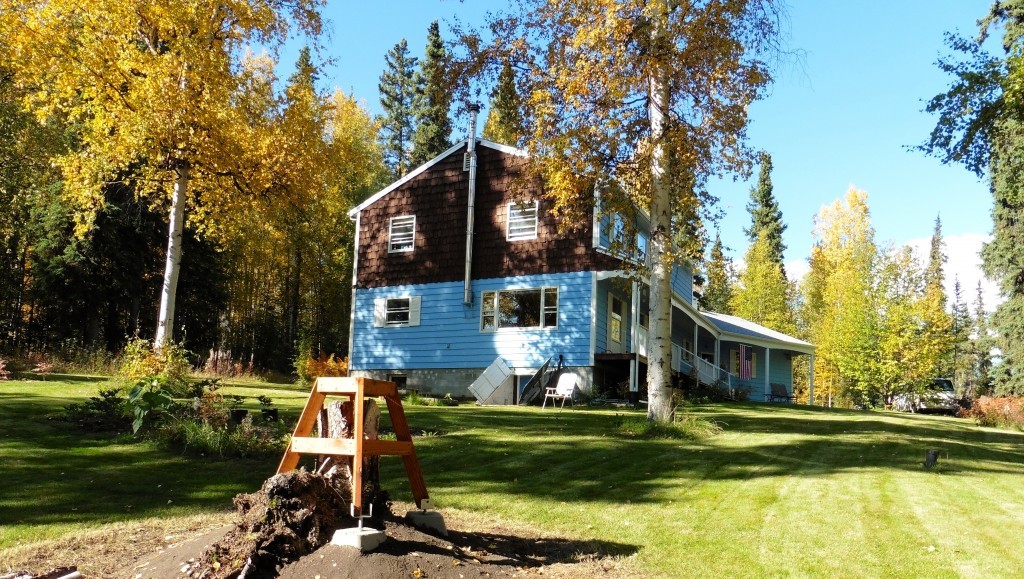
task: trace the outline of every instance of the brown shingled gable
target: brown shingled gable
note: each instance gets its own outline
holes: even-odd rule
[[[457,281],[464,278],[465,235],[469,173],[462,170],[464,149],[460,149],[363,209],[360,215],[358,287],[369,287]],[[508,189],[519,175],[524,159],[486,146],[477,148],[478,160],[473,269],[474,279],[616,268],[615,261],[592,249],[592,223],[587,223],[570,233],[560,236],[553,216],[546,210],[550,202],[540,197],[540,186],[516,199]],[[506,241],[507,203],[540,198],[537,240]],[[416,215],[415,248],[413,252],[388,253],[388,224],[391,216]]]

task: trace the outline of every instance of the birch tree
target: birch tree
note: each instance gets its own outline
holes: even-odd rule
[[[478,33],[465,33],[461,38],[470,55],[465,71],[473,79],[485,71],[491,79],[506,61],[516,68],[517,93],[523,96],[524,145],[530,154],[532,173],[543,181],[556,217],[567,227],[590,221],[596,184],[612,178],[622,186],[605,188],[604,194],[622,196],[650,215],[651,229],[648,245],[650,294],[647,389],[650,420],[668,421],[672,412],[670,389],[670,276],[672,265],[701,255],[707,234],[696,219],[716,202],[703,186],[710,175],[732,172],[748,173],[753,155],[746,145],[747,106],[762,95],[771,79],[766,58],[776,54],[780,6],[775,0],[575,0],[571,1],[519,0],[513,13],[490,17],[488,42]],[[693,228],[691,235],[675,236],[681,223]],[[683,245],[672,243],[681,236]]]
[[[89,229],[91,216],[103,201],[102,188],[111,182],[124,181],[137,193],[165,205],[169,218],[167,252],[155,345],[160,347],[173,337],[175,301],[182,254],[181,240],[187,206],[198,207],[231,192],[248,147],[239,138],[249,134],[236,107],[239,83],[238,57],[250,43],[276,47],[294,27],[315,37],[321,29],[318,0],[46,0],[6,0],[0,15],[0,60],[10,63],[17,83],[28,91],[25,104],[41,117],[61,112],[78,129],[80,141],[77,150],[56,160],[65,175],[66,191],[84,211],[78,224],[79,232]]]
[[[851,188],[843,199],[822,207],[815,219],[815,243],[811,250],[810,269],[803,282],[804,304],[803,313],[811,339],[816,346],[815,383],[817,389],[831,407],[836,397],[849,401],[865,388],[870,372],[865,362],[871,359],[876,347],[874,309],[872,296],[874,273],[878,257],[865,192]]]

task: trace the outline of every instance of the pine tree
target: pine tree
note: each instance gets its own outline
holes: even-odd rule
[[[774,196],[771,174],[773,168],[771,155],[763,151],[759,157],[761,165],[757,187],[750,190],[750,201],[746,207],[751,216],[752,223],[750,228],[743,230],[752,244],[763,234],[767,241],[771,260],[777,263],[785,276],[784,261],[784,252],[786,248],[783,242],[782,236],[787,227],[782,220],[782,213]]]
[[[446,67],[447,53],[440,35],[438,22],[434,20],[428,28],[426,52],[417,80],[418,90],[416,108],[416,117],[417,123],[413,135],[413,148],[411,158],[411,166],[417,166],[433,158],[451,146],[450,138],[452,129],[449,114],[452,93],[446,75]]]
[[[510,63],[506,62],[499,75],[497,85],[491,95],[491,104],[483,131],[483,138],[496,142],[511,145],[517,145],[524,132],[520,101],[515,82],[515,73]]]
[[[945,307],[947,299],[943,290],[944,284],[944,265],[948,261],[943,249],[943,242],[941,218],[937,216],[935,222],[933,233],[930,242],[930,246],[928,262],[925,272],[925,283],[927,288],[933,289],[940,298],[943,308]]]
[[[973,338],[971,347],[973,367],[973,381],[971,391],[976,396],[992,393],[992,366],[991,351],[993,343],[989,333],[989,315],[985,309],[983,291],[981,280],[978,280],[974,316]]]
[[[1024,3],[1020,0],[993,2],[987,16],[979,21],[980,33],[974,41],[953,35],[949,37],[950,47],[959,54],[959,59],[942,59],[938,67],[955,78],[949,90],[934,97],[925,109],[940,116],[922,150],[941,158],[943,162],[962,164],[980,177],[988,176],[993,199],[993,239],[982,249],[983,268],[988,277],[998,281],[1000,292],[1005,299],[996,309],[991,320],[996,343],[1001,352],[1001,363],[993,370],[996,392],[1002,394],[1024,394],[1024,243],[1024,231],[1019,225],[1024,219],[1024,188],[1021,179],[1024,175],[1024,61],[1020,57],[1020,49],[1024,36]],[[983,45],[989,33],[1002,30],[1002,56],[992,56]]]
[[[414,132],[417,95],[416,84],[416,71],[418,59],[409,54],[407,42],[404,38],[385,55],[386,68],[380,77],[379,88],[381,103],[384,114],[381,119],[381,140],[386,163],[396,177],[404,175],[412,166],[411,154],[412,138]]]
[[[974,324],[967,302],[963,298],[962,288],[958,277],[954,285],[954,299],[952,307],[952,338],[953,350],[949,369],[941,372],[942,376],[952,376],[955,385],[966,387],[972,380],[972,344],[971,335]]]
[[[699,303],[702,309],[709,311],[727,314],[732,314],[731,302],[733,296],[732,273],[732,264],[730,259],[724,254],[724,250],[719,233],[716,232],[715,240],[710,251],[710,259],[707,264],[707,283]]]
[[[952,376],[954,370],[953,363],[955,340],[953,334],[953,320],[947,308],[947,298],[944,287],[944,265],[947,259],[943,249],[943,241],[941,219],[937,217],[931,242],[928,261],[924,273],[924,292],[921,312],[923,324],[919,343],[927,355],[938,362],[934,370],[944,377]]]

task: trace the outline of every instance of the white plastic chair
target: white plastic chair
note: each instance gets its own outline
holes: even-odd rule
[[[564,408],[565,401],[569,400],[571,405],[574,399],[578,379],[577,375],[569,373],[562,373],[559,377],[555,386],[546,388],[545,397],[542,406],[542,411],[546,406],[548,399],[561,399],[561,404],[560,408]]]

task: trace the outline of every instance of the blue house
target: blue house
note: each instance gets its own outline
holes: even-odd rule
[[[517,404],[530,378],[559,364],[565,372],[576,373],[581,390],[617,398],[642,389],[646,366],[647,286],[626,275],[622,253],[612,242],[617,227],[595,206],[592,222],[563,233],[540,187],[527,179],[523,151],[476,137],[460,143],[368,198],[349,213],[356,226],[350,354],[351,375],[389,380],[430,395],[475,396],[486,403]],[[792,358],[797,355],[810,355],[813,376],[813,345],[733,316],[700,311],[694,304],[692,270],[678,265],[672,273],[672,369],[677,378],[746,391],[752,400],[767,400],[782,388],[792,393]],[[637,244],[642,255],[645,226],[640,222]]]

